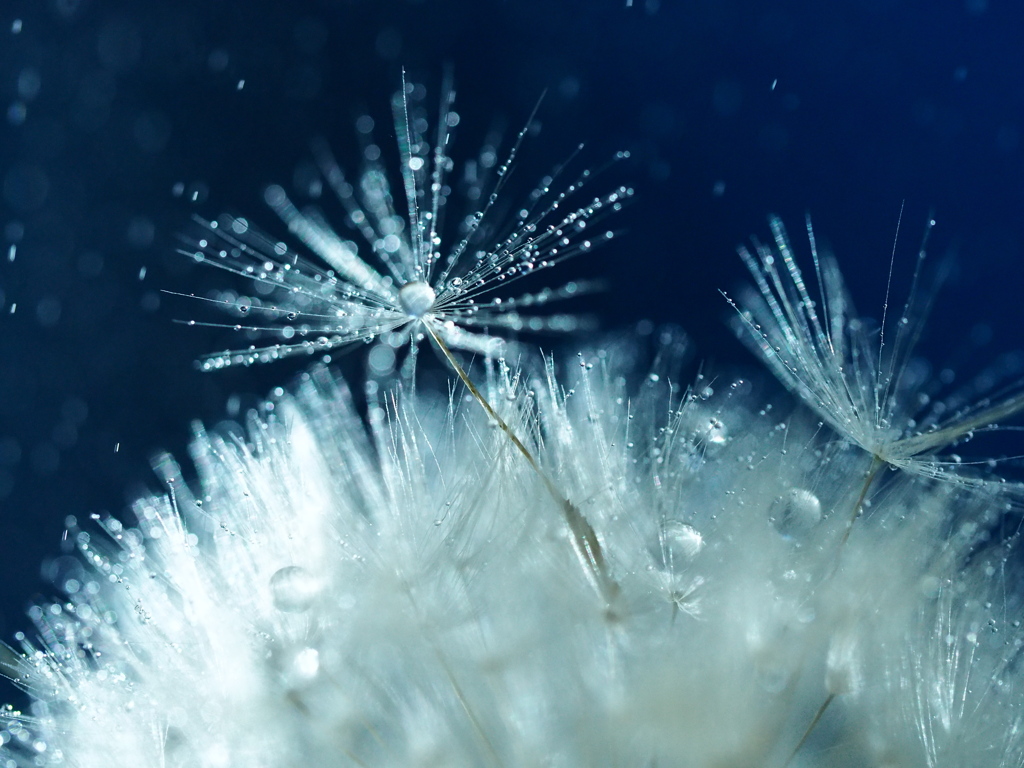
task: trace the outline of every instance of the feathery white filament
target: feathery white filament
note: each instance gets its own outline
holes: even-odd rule
[[[838,572],[832,558],[866,470],[866,456],[815,439],[816,427],[760,406],[741,381],[693,396],[670,384],[672,365],[644,378],[614,365],[639,345],[633,341],[589,353],[560,378],[552,365],[513,372],[498,366],[487,395],[591,523],[619,592],[613,614],[597,596],[565,545],[570,529],[540,479],[477,409],[461,409],[444,393],[393,394],[360,418],[343,385],[322,370],[248,420],[247,438],[198,430],[191,454],[200,476],[194,491],[168,456],[156,464],[169,493],[139,500],[134,528],[108,517],[92,532],[72,522],[69,534],[85,563],[64,600],[33,610],[40,638],[19,638],[24,654],[6,667],[38,700],[31,715],[0,714],[0,764],[88,768],[416,766],[781,766],[800,744],[793,764],[806,768],[1017,767],[1024,752],[1024,682],[1016,658],[1024,638],[1020,627],[1016,546],[991,542],[988,532],[1010,498],[1001,491],[913,481],[891,488],[849,537]]]
[[[964,484],[984,482],[952,458],[944,457],[938,452],[982,429],[1024,411],[1024,393],[1019,385],[993,402],[984,392],[975,403],[948,413],[938,402],[922,414],[916,392],[909,391],[905,377],[914,345],[926,316],[917,296],[917,272],[892,343],[877,346],[869,325],[856,317],[836,262],[819,254],[809,217],[806,224],[820,302],[812,298],[782,222],[774,216],[770,219],[774,245],[754,241],[754,251],[740,246],[739,253],[756,282],[757,292],[751,292],[740,309],[736,304],[745,338],[751,343],[778,379],[845,439],[857,445],[881,462],[918,474]],[[924,255],[923,246],[916,265],[919,272]]]

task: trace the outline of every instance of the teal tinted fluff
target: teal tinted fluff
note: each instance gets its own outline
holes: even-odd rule
[[[700,380],[688,391],[671,382],[679,339],[665,333],[657,366],[636,385],[636,339],[586,352],[559,371],[551,363],[492,369],[486,395],[596,531],[618,592],[612,607],[596,595],[566,543],[571,535],[555,500],[503,433],[463,394],[393,392],[360,418],[342,382],[317,369],[229,436],[197,429],[192,451],[200,482],[191,489],[169,456],[157,463],[169,493],[139,500],[134,525],[103,519],[101,532],[71,528],[90,575],[61,601],[35,611],[40,639],[25,641],[12,673],[36,698],[31,714],[5,718],[3,755],[12,765],[139,766],[822,766],[1019,766],[1023,749],[1019,720],[1024,691],[1017,660],[1021,642],[1015,542],[992,539],[1012,492],[994,485],[968,487],[890,472],[847,537],[850,511],[860,495],[872,456],[823,432],[814,421],[767,406],[749,382]]]

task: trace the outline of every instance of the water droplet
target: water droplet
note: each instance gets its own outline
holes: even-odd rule
[[[782,692],[789,684],[791,677],[785,667],[780,664],[769,665],[765,664],[757,670],[756,679],[760,686],[768,692],[774,694]]]
[[[726,443],[728,439],[728,430],[725,424],[717,417],[711,417],[708,422],[705,429],[704,437],[707,443],[711,445],[722,445]]]
[[[288,668],[288,676],[293,684],[303,681],[308,681],[315,677],[319,671],[320,663],[318,650],[314,648],[307,647],[299,650],[293,655],[289,661]]]
[[[776,507],[773,511],[773,518],[776,529],[785,536],[798,536],[808,531],[820,521],[822,515],[820,500],[808,490],[800,488],[793,488],[784,497],[776,502]]]
[[[321,584],[305,569],[299,566],[287,566],[276,571],[270,578],[270,585],[273,602],[276,608],[284,612],[297,613],[306,611],[318,595],[321,589]]]
[[[664,527],[662,536],[666,547],[673,561],[685,561],[693,558],[702,550],[704,543],[702,535],[693,527],[679,521],[668,521]]]
[[[420,281],[413,281],[404,285],[399,292],[399,301],[402,308],[411,317],[420,318],[432,310],[437,296],[434,291],[427,283]]]

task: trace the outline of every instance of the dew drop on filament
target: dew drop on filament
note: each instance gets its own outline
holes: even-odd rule
[[[270,587],[274,606],[283,612],[298,613],[308,610],[320,591],[321,585],[307,570],[299,566],[286,566],[276,571],[270,578]]]
[[[777,502],[773,517],[773,521],[777,530],[785,536],[798,536],[807,532],[821,520],[822,515],[821,504],[817,496],[807,489],[799,488],[793,488],[781,499]]]

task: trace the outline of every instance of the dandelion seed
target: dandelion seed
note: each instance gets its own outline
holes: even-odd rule
[[[741,326],[775,376],[840,435],[872,457],[838,545],[845,550],[854,524],[868,502],[868,495],[881,468],[887,464],[913,474],[969,486],[985,485],[988,481],[965,472],[960,456],[938,452],[1024,409],[1024,393],[1017,392],[993,403],[986,399],[947,415],[940,406],[920,415],[920,402],[905,382],[910,356],[927,313],[915,305],[924,247],[920,249],[910,294],[896,325],[895,341],[887,347],[885,311],[877,342],[866,324],[853,316],[852,304],[835,261],[819,255],[809,216],[806,223],[820,304],[811,295],[781,220],[770,218],[775,247],[754,241],[754,253],[740,246],[740,255],[758,286],[742,310],[729,298],[730,304],[739,311]],[[784,765],[790,765],[838,694],[845,692],[831,688]],[[783,521],[784,528],[803,515],[812,525],[819,513],[811,506]],[[801,505],[799,492],[790,497],[798,510]],[[836,558],[827,580],[835,575],[840,561]]]
[[[930,768],[976,765],[1000,768],[1021,765],[1024,757],[1024,723],[1021,718],[1022,695],[1017,683],[1021,676],[1020,594],[1018,589],[1007,590],[1007,584],[1020,584],[1019,554],[1008,544],[979,552],[954,578],[939,583],[936,596],[918,607],[904,631],[886,639],[892,658],[886,675],[878,668],[871,670],[879,685],[861,706],[874,709],[873,719],[881,726],[882,742],[889,750],[905,749],[908,741],[924,754],[922,763]],[[997,569],[1003,578],[994,578]]]
[[[245,317],[262,316],[268,324],[197,323],[262,334],[277,332],[285,342],[207,356],[200,365],[205,370],[267,362],[296,354],[322,353],[356,342],[376,342],[391,349],[370,356],[371,370],[391,370],[394,349],[410,347],[408,372],[413,372],[419,341],[428,336],[475,399],[537,473],[560,506],[577,557],[598,593],[610,604],[616,589],[606,571],[599,541],[587,520],[541,468],[529,448],[490,405],[451,350],[458,349],[493,358],[504,352],[503,342],[485,331],[573,330],[578,322],[569,315],[530,316],[529,309],[580,294],[591,286],[577,281],[510,298],[494,294],[500,288],[612,239],[613,231],[594,232],[592,228],[604,215],[620,210],[634,192],[625,185],[598,197],[585,198],[583,191],[594,174],[589,168],[559,191],[555,185],[567,171],[565,165],[540,182],[506,234],[489,223],[533,117],[519,133],[489,187],[477,180],[470,198],[482,200],[482,206],[464,218],[452,246],[445,249],[444,216],[449,207],[453,161],[448,152],[452,129],[460,123],[450,83],[444,89],[433,143],[427,138],[428,122],[415,102],[422,99],[423,89],[406,83],[392,101],[400,157],[401,195],[394,193],[376,147],[363,152],[368,162],[354,187],[324,144],[315,150],[321,174],[346,212],[346,225],[365,241],[373,257],[362,257],[357,246],[332,229],[321,212],[300,210],[280,186],[270,186],[264,200],[297,238],[324,263],[320,266],[253,230],[247,219],[226,217],[217,221],[201,221],[208,232],[184,254],[252,280],[257,297],[207,299]],[[372,120],[358,123],[359,132],[372,131]],[[400,214],[398,198],[404,196],[405,212]]]
[[[754,278],[758,289],[740,309],[730,298],[730,304],[738,310],[746,335],[775,376],[842,437],[863,449],[874,459],[873,472],[884,463],[914,474],[965,484],[984,482],[969,473],[955,456],[938,452],[1024,409],[1024,392],[1017,391],[996,399],[985,398],[951,413],[936,405],[922,414],[917,392],[908,391],[908,365],[926,315],[916,296],[924,246],[919,253],[912,289],[896,325],[893,343],[886,342],[885,317],[877,340],[866,323],[856,318],[838,266],[831,258],[820,257],[809,218],[807,228],[820,303],[813,297],[801,271],[782,222],[773,216],[770,220],[775,246],[754,241],[754,252],[742,246],[738,252]]]
[[[453,206],[455,163],[449,153],[453,127],[460,123],[451,86],[445,87],[433,140],[428,139],[422,87],[405,84],[392,101],[400,156],[401,191],[393,189],[376,146],[359,177],[351,182],[323,143],[314,148],[322,178],[345,210],[344,224],[363,246],[337,232],[319,211],[301,210],[281,186],[269,186],[264,197],[269,206],[320,263],[315,262],[255,230],[245,218],[226,217],[213,221],[199,220],[207,232],[182,253],[251,280],[255,296],[205,299],[259,323],[195,323],[240,329],[254,336],[279,335],[281,343],[213,354],[201,360],[203,370],[266,362],[298,354],[318,354],[360,341],[413,350],[427,336],[447,346],[492,358],[504,351],[503,342],[486,331],[567,331],[580,327],[580,319],[567,315],[535,315],[532,311],[594,289],[594,284],[579,281],[518,296],[497,296],[511,284],[613,239],[612,230],[594,231],[594,227],[605,215],[619,211],[634,191],[625,185],[595,197],[585,195],[594,172],[587,169],[562,187],[557,184],[569,173],[568,162],[540,183],[507,231],[494,223],[503,191],[532,120],[519,132],[506,158],[488,178],[465,171],[471,187],[469,197],[482,202],[453,228],[443,220]]]
[[[344,383],[318,366],[235,427],[213,432],[197,426],[190,454],[198,476],[192,484],[168,455],[154,462],[166,490],[136,502],[134,525],[98,515],[82,526],[69,516],[67,541],[80,562],[61,556],[60,600],[31,607],[37,637],[15,636],[17,650],[0,645],[0,668],[33,696],[30,714],[0,709],[0,765],[39,768],[297,767],[662,766],[780,766],[804,734],[799,768],[1007,768],[1020,765],[1024,747],[1020,611],[1017,544],[986,550],[961,521],[999,512],[1006,495],[970,493],[950,484],[904,484],[878,500],[874,514],[845,551],[847,567],[821,590],[808,576],[824,571],[835,556],[814,517],[862,481],[862,462],[849,450],[822,462],[807,424],[780,430],[775,415],[759,413],[750,389],[722,385],[702,400],[706,380],[681,393],[669,350],[651,378],[632,361],[645,342],[633,337],[560,367],[491,368],[484,389],[517,434],[537,436],[535,456],[573,494],[605,544],[610,569],[622,585],[614,623],[593,608],[592,588],[565,554],[565,533],[551,524],[547,491],[525,461],[508,461],[508,445],[476,411],[459,409],[446,390],[401,388],[361,417]],[[711,417],[732,427],[721,443],[709,445],[704,433]],[[795,523],[782,532],[772,524],[781,497]],[[820,707],[823,688],[844,706]],[[810,734],[804,727],[819,710],[822,724]]]

